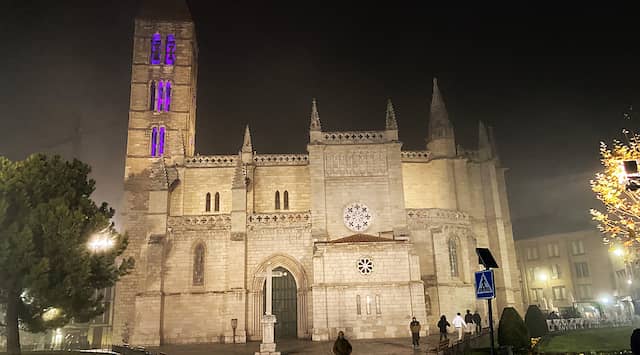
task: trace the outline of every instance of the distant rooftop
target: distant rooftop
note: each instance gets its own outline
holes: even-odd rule
[[[192,21],[192,18],[186,0],[141,0],[137,17],[140,18],[154,20],[169,20],[188,21]]]

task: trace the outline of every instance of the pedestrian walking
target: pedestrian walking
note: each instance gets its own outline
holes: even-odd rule
[[[482,328],[481,321],[481,317],[478,312],[477,310],[476,310],[473,315],[473,323],[475,323],[476,331],[477,334],[481,334]]]
[[[447,320],[445,315],[442,315],[437,325],[440,331],[440,342],[444,339],[448,339],[447,334],[447,327],[450,327],[450,323]]]
[[[335,342],[334,341],[333,352],[336,355],[350,355],[352,352],[352,346],[344,336],[344,332],[343,331],[339,331],[338,336]]]
[[[466,312],[464,319],[466,324],[466,327],[465,332],[468,333],[473,334],[475,330],[475,325],[473,322],[473,315],[469,312],[471,311],[467,309]]]
[[[412,340],[413,348],[415,349],[419,349],[419,335],[421,328],[419,321],[417,321],[415,317],[413,317],[411,322],[410,323],[410,329],[412,336]]]
[[[460,313],[457,313],[456,317],[453,319],[452,323],[458,334],[458,341],[462,341],[463,332],[463,328],[466,327],[466,324]]]

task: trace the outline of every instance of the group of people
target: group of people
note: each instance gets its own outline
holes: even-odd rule
[[[452,322],[458,336],[458,340],[462,340],[463,332],[472,333],[480,333],[482,328],[481,325],[481,318],[477,310],[472,315],[468,309],[464,317],[464,319],[459,312],[452,321]],[[339,330],[338,337],[334,343],[333,349],[333,353],[337,355],[349,355],[352,351],[352,347],[348,340],[344,336],[344,332]],[[412,342],[414,349],[418,349],[419,345],[421,325],[414,316],[409,325],[410,331],[412,335]],[[451,325],[447,320],[445,315],[442,315],[437,325],[440,331],[440,340],[448,339],[447,332],[448,334],[447,327],[451,327]]]
[[[458,336],[458,341],[462,340],[463,332],[472,333],[480,333],[482,328],[481,323],[481,317],[477,310],[471,315],[470,310],[466,310],[465,318],[462,318],[461,314],[457,313],[456,317],[452,321],[453,325]],[[448,335],[447,327],[450,327],[451,325],[447,320],[445,315],[442,315],[437,325],[440,331],[440,340],[448,339],[447,333]]]

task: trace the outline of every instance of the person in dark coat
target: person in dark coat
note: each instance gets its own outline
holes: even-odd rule
[[[450,327],[450,323],[447,320],[445,315],[442,315],[437,325],[440,331],[440,340],[447,339],[448,339],[447,334],[447,327]]]
[[[352,352],[352,346],[344,336],[344,332],[343,331],[339,331],[338,336],[335,342],[334,341],[333,352],[336,355],[350,355]]]
[[[481,322],[481,317],[478,312],[477,310],[476,310],[473,315],[473,323],[475,323],[476,331],[477,334],[480,334],[482,329]]]
[[[632,352],[635,355],[640,355],[640,328],[636,329],[635,328],[630,338],[630,344]]]
[[[413,317],[411,322],[410,323],[410,329],[412,336],[412,341],[414,349],[418,349],[419,347],[419,333],[421,329],[421,325],[420,325],[419,321],[417,321],[415,317]]]
[[[467,308],[466,313],[464,318],[466,325],[465,333],[470,333],[472,334],[475,330],[475,329],[473,321],[473,316],[470,312]]]

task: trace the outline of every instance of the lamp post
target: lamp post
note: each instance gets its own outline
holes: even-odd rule
[[[89,240],[87,244],[88,249],[93,253],[98,253],[105,252],[111,250],[115,246],[115,242],[113,238],[106,232],[99,232],[101,233],[94,234]]]

